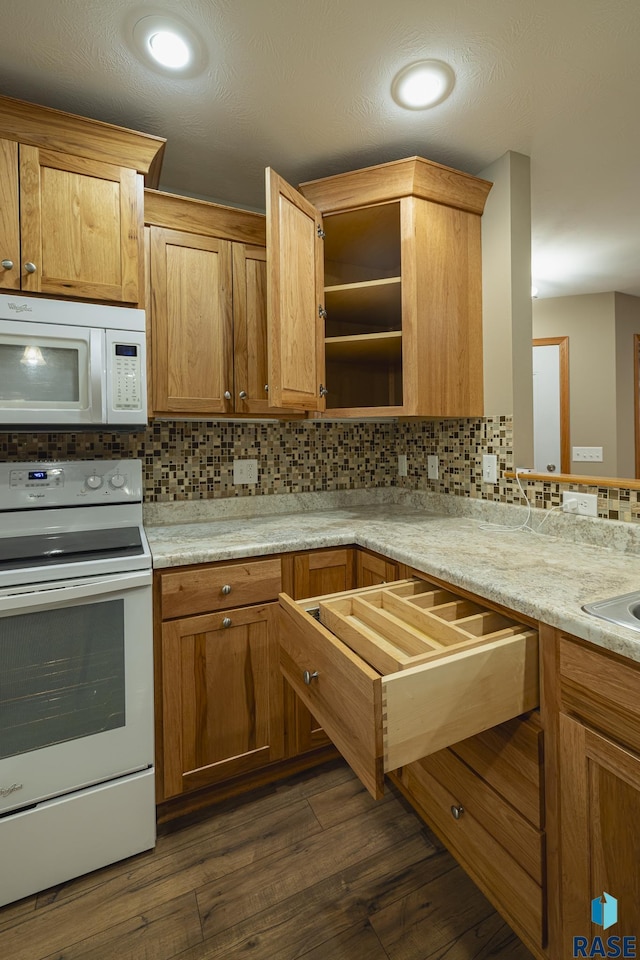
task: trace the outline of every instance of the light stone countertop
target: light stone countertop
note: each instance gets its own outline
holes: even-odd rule
[[[156,568],[160,568],[353,544],[373,550],[540,621],[565,630],[581,638],[640,662],[640,632],[603,621],[581,611],[582,604],[640,590],[640,553],[513,529],[508,532],[488,525],[483,517],[428,512],[417,498],[385,496],[371,490],[373,497],[343,497],[344,502],[323,510],[316,509],[322,498],[292,503],[293,513],[273,512],[282,508],[261,503],[262,515],[247,517],[230,515],[231,508],[219,519],[206,519],[206,510],[193,522],[144,524]],[[494,510],[490,517],[516,527],[525,513],[524,508],[512,508],[507,511]],[[604,542],[616,540],[609,523],[602,522]],[[169,507],[163,517],[173,516]],[[155,513],[153,521],[164,514]]]

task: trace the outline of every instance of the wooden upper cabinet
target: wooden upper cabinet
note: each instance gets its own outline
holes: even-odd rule
[[[266,172],[267,218],[267,250],[268,260],[267,293],[269,336],[269,395],[271,403],[286,409],[316,411],[324,410],[324,325],[321,313],[324,308],[323,277],[322,219],[313,205],[269,167]]]
[[[268,389],[267,276],[264,215],[147,189],[145,193],[145,218],[152,239],[150,245],[149,343],[154,391],[150,408],[156,413],[173,413],[185,416],[293,414],[274,405]]]
[[[419,416],[475,416],[483,414],[481,251],[481,215],[491,183],[420,158],[411,158],[302,184],[301,192],[322,213],[324,229],[324,281],[327,414],[350,416],[398,415]]]
[[[143,297],[143,174],[153,183],[158,175],[165,140],[0,96],[0,146],[0,259],[7,262],[0,270],[0,288],[49,295],[137,304]]]
[[[156,413],[199,414],[224,413],[232,411],[233,383],[232,246],[229,241],[152,226],[150,255],[153,380],[153,408]]]
[[[12,290],[20,288],[20,238],[19,205],[18,154],[18,143],[0,139],[0,288]]]
[[[21,226],[22,289],[25,291],[111,301],[137,303],[140,296],[139,278],[142,237],[142,179],[134,170],[81,157],[74,157],[28,145],[20,145],[19,151]],[[35,264],[35,271],[27,273],[26,263]]]

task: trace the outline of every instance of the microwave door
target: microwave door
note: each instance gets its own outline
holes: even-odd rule
[[[104,422],[106,403],[102,386],[104,366],[104,332],[97,329],[5,320],[0,320],[0,423],[11,425],[87,425]]]

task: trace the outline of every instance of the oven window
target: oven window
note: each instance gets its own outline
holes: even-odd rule
[[[124,600],[119,599],[43,612],[27,613],[0,619],[0,759],[125,726]]]

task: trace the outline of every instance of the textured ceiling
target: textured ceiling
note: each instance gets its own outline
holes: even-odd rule
[[[162,188],[260,209],[264,207],[264,166],[271,165],[292,183],[415,154],[476,173],[509,149],[530,155],[532,164],[533,272],[541,297],[615,290],[640,296],[640,192],[638,188],[640,60],[640,8],[637,0],[339,0],[192,0],[131,3],[127,0],[2,0],[0,7],[0,92],[166,137],[168,142],[161,183]],[[187,79],[169,78],[141,63],[131,39],[132,27],[141,16],[172,12],[198,32],[207,53],[201,74]],[[403,111],[390,99],[390,82],[401,65],[427,56],[449,61],[457,76],[450,100],[428,111]]]

